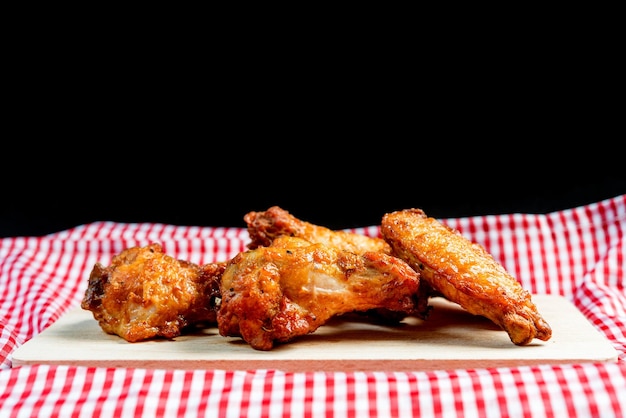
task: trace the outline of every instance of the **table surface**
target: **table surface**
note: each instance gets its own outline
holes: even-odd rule
[[[441,219],[445,223],[484,247],[533,294],[558,296],[566,299],[598,334],[616,351],[617,361],[582,361],[521,365],[488,366],[458,364],[425,370],[387,370],[291,371],[268,367],[195,368],[177,367],[172,362],[163,367],[76,365],[69,364],[18,364],[13,356],[70,311],[81,303],[89,273],[97,261],[106,265],[112,256],[129,247],[160,242],[167,254],[199,264],[227,260],[247,248],[247,231],[241,228],[189,227],[149,223],[94,222],[44,236],[4,238],[0,240],[0,416],[302,416],[332,415],[338,417],[383,416],[515,416],[621,417],[626,415],[626,297],[625,285],[626,223],[626,195],[544,215],[518,214]],[[377,226],[365,226],[351,231],[373,236],[380,234]]]
[[[91,313],[78,307],[71,310],[50,326],[13,352],[13,365],[35,365],[40,364],[115,367],[191,369],[278,369],[289,372],[337,372],[418,371],[463,368],[481,368],[530,365],[617,362],[618,354],[606,337],[593,327],[574,305],[561,295],[533,295],[533,301],[544,318],[551,326],[553,336],[547,341],[537,340],[526,346],[514,346],[505,332],[488,319],[469,313],[456,304],[439,297],[430,299],[432,310],[427,320],[407,316],[400,324],[381,324],[358,314],[341,316],[333,319],[312,333],[267,351],[254,350],[237,337],[222,337],[214,326],[169,340],[160,339],[131,343],[120,341],[120,337],[104,333]]]

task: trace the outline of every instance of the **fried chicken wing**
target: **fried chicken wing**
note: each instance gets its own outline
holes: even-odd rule
[[[298,237],[314,243],[318,243],[356,253],[373,252],[391,253],[391,247],[382,238],[371,237],[346,231],[340,231],[334,230],[298,219],[287,211],[277,206],[272,206],[268,210],[259,212],[248,212],[244,217],[251,241],[248,246],[249,250],[262,246],[269,246],[275,238],[284,235]]]
[[[203,323],[215,323],[217,316],[216,298],[219,298],[219,280],[226,266],[226,262],[197,265],[187,261],[175,259],[163,253],[161,245],[156,242],[147,246],[128,248],[112,258],[110,265],[106,267],[100,263],[96,263],[90,274],[88,286],[81,304],[82,309],[91,311],[102,329],[109,334],[115,334],[130,342],[135,342],[155,337],[173,338],[180,335],[184,328]]]
[[[417,271],[421,272],[421,280],[427,282],[436,290],[449,300],[457,303],[471,313],[488,318],[507,332],[512,342],[517,345],[527,345],[535,338],[546,341],[551,338],[552,330],[537,310],[528,291],[522,288],[521,284],[479,244],[471,242],[457,231],[428,216],[420,209],[407,209],[385,214],[381,226],[381,234],[392,247],[395,255],[403,259]]]
[[[259,350],[271,350],[276,342],[287,342],[298,336],[312,333],[332,317],[343,313],[364,311],[380,308],[409,315],[420,314],[416,297],[420,275],[401,259],[379,252],[367,252],[360,255],[318,243],[311,243],[301,238],[282,236],[274,239],[271,245],[260,247],[240,253],[231,260],[221,276],[221,302],[217,318],[219,333],[223,336],[241,337],[253,348]]]

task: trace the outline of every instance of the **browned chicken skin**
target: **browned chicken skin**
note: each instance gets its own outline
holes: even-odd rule
[[[227,263],[208,264],[200,266],[187,261],[175,259],[163,253],[160,244],[154,243],[144,247],[135,247],[124,250],[113,258],[110,265],[106,267],[99,263],[95,265],[90,274],[88,286],[81,304],[82,309],[91,311],[102,329],[109,334],[115,334],[130,342],[135,342],[155,337],[173,338],[180,335],[184,328],[203,323],[215,323],[217,315],[215,299],[219,297],[219,279]]]
[[[276,342],[287,342],[298,336],[312,333],[333,316],[345,313],[381,308],[410,315],[419,314],[416,298],[419,282],[419,274],[403,261],[395,257],[379,252],[369,252],[359,255],[321,244],[313,244],[303,239],[283,236],[273,240],[272,245],[242,252],[231,260],[223,273],[221,283],[221,303],[217,319],[220,335],[241,337],[253,348],[259,350],[271,350]]]
[[[270,246],[274,239],[281,236],[291,236],[301,238],[312,243],[317,243],[357,254],[362,254],[366,252],[381,252],[385,254],[391,254],[391,246],[381,238],[371,237],[347,231],[335,230],[301,220],[278,206],[273,206],[265,211],[259,212],[249,212],[243,217],[248,226],[248,232],[251,240],[247,247],[252,249],[262,246]],[[421,281],[416,298],[419,302],[419,317],[425,320],[429,311],[428,299],[433,292],[431,287],[425,282]],[[407,315],[402,312],[395,312],[382,308],[377,308],[362,313],[378,320],[389,322],[401,321]]]
[[[449,300],[457,303],[471,313],[488,318],[505,330],[515,345],[527,345],[535,338],[546,341],[551,338],[551,328],[538,312],[528,291],[512,276],[481,246],[468,240],[459,233],[425,214],[421,209],[408,209],[384,215],[381,226],[382,235],[392,247],[395,255],[408,262],[415,270],[420,272],[422,281],[427,282],[436,290]]]
[[[344,231],[333,230],[298,219],[285,210],[276,205],[262,212],[249,212],[243,217],[248,227],[248,231],[251,241],[247,248],[253,249],[262,246],[269,246],[275,238],[285,235],[302,238],[310,242],[319,243],[346,251],[357,253],[370,252],[381,252],[387,254],[391,254],[391,247],[382,239]]]
[[[167,256],[159,244],[130,248],[115,256],[108,267],[95,263],[81,307],[91,312],[104,331],[134,342],[156,337],[173,338],[181,334],[185,328],[217,323],[221,335],[240,337],[256,350],[269,350],[278,342],[282,343],[313,332],[333,316],[351,312],[374,314],[380,319],[398,321],[407,316],[427,317],[429,296],[440,295],[459,304],[470,313],[487,317],[506,331],[516,345],[527,345],[535,338],[545,340],[551,339],[551,329],[538,312],[528,292],[482,247],[417,209],[409,209],[385,214],[380,225],[383,238],[373,238],[358,234],[330,229],[299,220],[276,205],[263,212],[250,212],[244,216],[251,240],[248,249],[227,262],[199,265]]]

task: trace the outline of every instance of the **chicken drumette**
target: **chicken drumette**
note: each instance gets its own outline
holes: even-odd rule
[[[128,248],[112,258],[109,267],[96,263],[90,274],[88,285],[81,306],[84,310],[90,310],[104,332],[120,336],[131,343],[155,337],[173,338],[181,334],[185,328],[195,325],[210,323],[215,323],[217,315],[216,302],[219,298],[219,280],[226,264],[222,263],[199,265],[186,261],[175,259],[163,253],[161,244],[153,243],[147,246]]]
[[[221,283],[221,302],[217,319],[220,335],[241,337],[256,350],[271,350],[276,342],[287,342],[298,336],[312,333],[333,316],[351,312],[362,312],[379,308],[410,315],[421,315],[418,298],[419,274],[401,259],[379,252],[367,252],[360,255],[317,243],[311,243],[301,238],[282,236],[274,239],[271,245],[240,253],[231,260],[223,273]]]
[[[283,236],[289,236],[301,238],[312,243],[317,243],[344,251],[360,254],[368,252],[380,252],[390,255],[392,251],[391,246],[383,239],[379,237],[372,237],[348,231],[338,230],[332,230],[326,227],[301,220],[278,206],[273,206],[265,211],[257,212],[249,212],[243,217],[248,227],[248,231],[251,241],[247,248],[254,249],[260,246],[268,246],[277,238]],[[418,302],[419,317],[424,320],[429,313],[428,299],[434,292],[430,285],[424,281],[420,281],[419,289],[416,298]],[[376,308],[361,313],[376,319],[388,322],[395,322],[400,321],[408,315],[402,312],[396,312],[383,308]]]

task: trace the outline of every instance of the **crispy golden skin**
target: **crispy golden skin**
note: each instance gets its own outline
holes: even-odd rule
[[[380,252],[391,255],[391,247],[384,239],[367,236],[346,231],[332,230],[323,226],[303,221],[278,206],[272,206],[268,210],[260,212],[249,212],[243,217],[248,226],[248,231],[251,241],[247,248],[254,249],[260,246],[270,246],[275,238],[282,236],[291,236],[301,238],[313,243],[317,243],[358,254],[362,254],[366,252]],[[428,299],[433,291],[427,283],[422,281],[417,296],[419,303],[419,317],[425,319],[429,313]],[[380,308],[370,310],[362,313],[376,319],[391,322],[402,320],[406,315],[401,312],[393,312],[387,309]]]
[[[409,315],[419,314],[418,302],[415,297],[419,283],[419,274],[406,263],[398,258],[379,252],[367,252],[360,255],[318,243],[314,244],[300,238],[281,236],[273,240],[272,245],[260,247],[240,253],[231,260],[223,273],[221,283],[221,303],[217,318],[219,333],[223,336],[240,337],[256,350],[271,350],[276,342],[287,342],[298,336],[312,333],[332,317],[343,313],[365,311],[380,308]]]
[[[186,261],[175,259],[163,253],[160,244],[154,243],[144,247],[134,247],[125,250],[113,257],[109,266],[96,263],[90,274],[88,286],[81,304],[82,309],[91,311],[102,329],[109,334],[115,334],[130,342],[135,342],[156,337],[172,338],[180,335],[186,327],[206,323],[215,323],[217,315],[216,299],[219,295],[219,279],[227,263],[199,265]]]
[[[473,243],[458,232],[446,226],[435,219],[427,216],[421,209],[407,209],[385,214],[382,220],[381,233],[394,250],[394,254],[408,262],[413,268],[421,273],[421,279],[429,284],[449,300],[457,303],[471,313],[489,318],[507,332],[512,342],[517,345],[527,345],[535,338],[546,341],[551,338],[552,330],[537,310],[528,291],[511,275],[480,245]]]
[[[302,238],[313,243],[319,243],[346,251],[357,253],[372,252],[381,252],[387,254],[391,254],[391,247],[382,239],[344,231],[331,230],[325,227],[300,220],[285,210],[276,205],[263,212],[248,212],[244,217],[251,241],[248,246],[249,249],[254,249],[260,246],[269,246],[275,238],[285,235]]]

